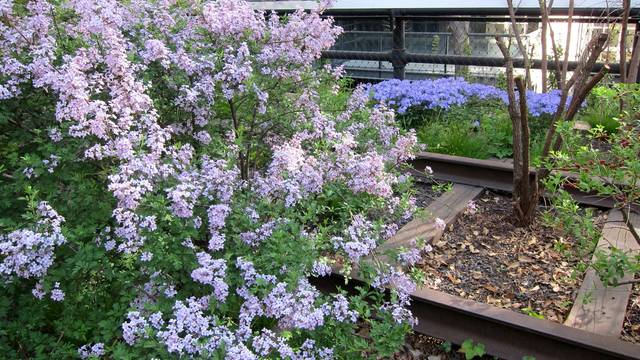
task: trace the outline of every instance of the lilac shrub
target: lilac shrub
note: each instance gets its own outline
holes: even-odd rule
[[[478,83],[470,83],[461,78],[449,77],[432,80],[399,80],[395,79],[384,81],[373,86],[373,98],[396,108],[401,115],[411,108],[422,108],[430,110],[437,109],[446,110],[454,106],[462,106],[473,100],[480,101],[498,100],[506,105],[508,101],[506,91],[492,86]],[[560,90],[555,90],[548,93],[537,93],[533,91],[527,91],[527,104],[529,112],[533,116],[553,115],[560,101]],[[571,101],[569,97],[567,104]]]
[[[320,14],[329,4],[324,0],[312,12],[296,11],[285,17],[256,11],[244,1],[179,2],[170,0],[94,1],[0,1],[0,54],[3,72],[0,78],[1,175],[0,187],[0,305],[0,350],[7,358],[205,358],[250,359],[266,358],[321,359],[390,356],[402,343],[414,320],[407,307],[414,284],[409,276],[391,267],[369,265],[362,277],[380,289],[391,288],[390,299],[365,291],[356,295],[319,293],[308,277],[329,276],[338,260],[346,274],[399,229],[395,223],[410,216],[414,206],[407,191],[410,181],[400,176],[399,165],[412,157],[417,145],[415,133],[398,130],[393,111],[383,106],[368,107],[369,89],[358,86],[350,95],[339,80],[342,70],[316,66],[322,51],[332,46],[341,29]],[[352,340],[363,326],[382,336],[357,342]]]

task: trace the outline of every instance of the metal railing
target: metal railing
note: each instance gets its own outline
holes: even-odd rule
[[[393,77],[399,79],[405,79],[407,66],[411,63],[422,64],[439,64],[445,67],[442,75],[450,73],[446,65],[490,67],[501,67],[505,66],[505,60],[500,54],[494,40],[496,34],[470,33],[468,42],[470,51],[466,54],[452,54],[450,43],[451,34],[444,32],[405,32],[405,18],[392,18],[392,31],[346,31],[339,39],[333,49],[323,52],[323,58],[337,60],[360,60],[377,62],[377,67],[369,66],[355,66],[361,70],[367,68],[374,72],[378,71],[381,79],[383,73],[393,72]],[[515,68],[524,68],[524,60],[513,44],[511,50]],[[542,62],[539,58],[529,62],[532,69],[539,69]],[[609,72],[615,74],[619,73],[619,64],[609,64]],[[568,65],[569,70],[576,69],[578,61],[570,61]],[[474,49],[486,49],[483,56],[474,55]],[[597,63],[593,70],[598,72],[605,64]],[[554,69],[555,63],[551,61],[547,64],[550,70]],[[501,37],[509,37],[509,34],[497,34]],[[348,71],[350,66],[345,66]]]

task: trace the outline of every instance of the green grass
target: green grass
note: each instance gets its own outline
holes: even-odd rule
[[[600,126],[608,133],[611,134],[617,132],[620,124],[617,118],[619,115],[619,113],[615,111],[600,111],[593,109],[588,109],[583,111],[580,117],[582,120],[586,122],[593,128]]]
[[[506,158],[512,156],[512,123],[504,107],[497,104],[482,105],[478,104],[473,104],[462,107],[453,108],[446,112],[440,111],[422,111],[414,110],[404,115],[399,116],[399,120],[403,127],[411,127],[416,128],[419,141],[427,146],[428,151],[481,159],[496,158]],[[531,126],[532,142],[531,149],[532,159],[536,159],[541,152],[543,139],[548,125],[547,119],[532,118]],[[477,119],[480,123],[479,128],[473,125]]]

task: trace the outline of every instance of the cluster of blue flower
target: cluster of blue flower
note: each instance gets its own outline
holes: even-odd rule
[[[381,82],[372,86],[374,100],[381,101],[395,108],[400,114],[405,113],[410,107],[420,106],[426,109],[448,109],[453,106],[463,106],[471,99],[484,100],[499,100],[508,105],[508,99],[506,91],[490,85],[475,83],[470,83],[461,78],[452,77],[429,80],[400,80],[394,79]],[[548,93],[539,93],[532,91],[527,91],[527,105],[531,116],[551,115],[555,112],[560,102],[560,91],[555,90]]]

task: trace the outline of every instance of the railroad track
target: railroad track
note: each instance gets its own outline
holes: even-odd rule
[[[409,163],[415,170],[411,172],[418,177],[424,176],[424,170],[428,165],[433,171],[433,177],[437,180],[482,187],[497,190],[511,192],[513,185],[513,165],[501,160],[485,160],[427,152],[421,152]],[[616,202],[610,197],[602,197],[592,193],[583,192],[574,188],[565,188],[580,204],[603,208],[612,208]],[[530,174],[531,180],[535,179],[536,172],[531,169]]]
[[[467,339],[484,344],[489,354],[506,359],[521,359],[525,356],[531,356],[538,360],[578,359],[582,360],[601,359],[640,359],[640,346],[619,340],[616,336],[607,336],[543,319],[538,319],[519,313],[422,287],[412,294],[411,312],[418,318],[418,323],[414,328],[415,332],[460,344]],[[509,163],[496,160],[481,160],[431,153],[420,153],[411,164],[416,174],[424,173],[426,166],[432,167],[434,179],[455,183],[452,191],[443,195],[428,207],[432,214],[446,220],[447,224],[453,223],[468,201],[479,195],[482,188],[511,192],[513,169]],[[391,247],[407,247],[417,236],[431,242],[442,235],[442,230],[436,229],[430,221],[415,219],[398,231],[396,235],[378,248],[387,249]],[[352,279],[346,285],[344,277],[335,273],[328,277],[310,279],[321,291],[334,292],[339,288],[355,292],[355,287],[364,285],[357,277],[357,273],[351,273]],[[613,200],[569,189],[578,202],[586,205],[608,208],[613,207]],[[451,206],[442,206],[445,201]],[[536,173],[531,172],[532,180]]]
[[[625,342],[613,337],[604,336],[556,323],[548,320],[538,319],[519,313],[451,295],[437,291],[424,288],[412,293],[411,311],[418,319],[418,323],[414,328],[415,332],[460,344],[467,338],[485,344],[488,354],[506,359],[520,360],[525,356],[531,356],[538,360],[575,360],[640,359],[640,346]],[[346,285],[343,276],[334,274],[328,277],[312,279],[312,283],[324,292],[335,292],[339,288],[355,293],[355,287],[364,285],[359,280],[351,280]]]

